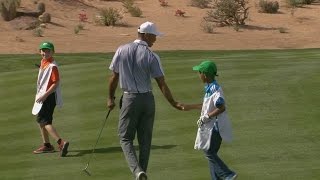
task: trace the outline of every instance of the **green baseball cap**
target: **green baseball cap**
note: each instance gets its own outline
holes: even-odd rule
[[[54,45],[50,42],[46,41],[48,42],[42,42],[39,47],[39,49],[49,49],[53,51],[54,51]]]
[[[193,70],[198,71],[205,74],[211,75],[212,77],[217,76],[218,76],[217,73],[217,68],[215,63],[209,60],[205,60],[198,65],[193,67]]]

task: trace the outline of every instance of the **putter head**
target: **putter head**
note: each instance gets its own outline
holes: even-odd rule
[[[88,170],[89,163],[88,165],[87,163],[86,167],[81,171],[83,171],[89,176],[91,176],[91,174]]]

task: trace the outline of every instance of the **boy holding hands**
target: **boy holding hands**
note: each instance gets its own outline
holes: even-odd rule
[[[220,148],[221,143],[222,139],[225,141],[231,141],[232,137],[231,124],[227,116],[225,102],[222,89],[215,79],[215,76],[217,76],[217,69],[215,63],[207,60],[192,68],[194,70],[199,72],[199,76],[202,82],[205,83],[205,93],[203,101],[203,104],[198,104],[184,105],[184,110],[201,109],[201,116],[197,122],[198,130],[194,148],[199,150],[203,150],[209,162],[209,167],[211,176],[211,180],[217,180],[221,179],[226,180],[232,180],[237,178],[237,174],[229,169],[227,165],[221,160],[217,153]]]

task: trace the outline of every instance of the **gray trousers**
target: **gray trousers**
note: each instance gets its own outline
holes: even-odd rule
[[[151,92],[142,94],[132,93],[123,93],[122,106],[120,112],[118,131],[121,145],[124,154],[129,167],[131,171],[134,175],[141,171],[147,171],[151,145],[153,128],[155,113],[155,103],[153,94]],[[137,155],[133,145],[136,133],[137,133],[137,137],[139,146],[139,158],[137,158]]]

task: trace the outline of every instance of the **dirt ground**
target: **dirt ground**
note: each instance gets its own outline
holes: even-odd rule
[[[220,50],[249,49],[275,49],[298,48],[320,48],[320,38],[318,33],[320,33],[320,2],[300,8],[295,9],[292,14],[291,9],[286,7],[284,1],[280,1],[280,12],[276,14],[272,14],[258,13],[257,0],[249,0],[250,12],[246,27],[241,29],[237,32],[231,27],[223,27],[215,28],[213,34],[205,33],[199,25],[209,9],[202,9],[190,6],[190,0],[167,0],[169,6],[165,7],[160,6],[159,0],[141,0],[135,1],[135,5],[139,7],[143,13],[143,17],[131,17],[130,13],[125,13],[121,2],[114,0],[82,0],[86,5],[75,0],[42,0],[46,5],[46,12],[50,13],[52,17],[52,23],[47,24],[42,37],[35,37],[32,30],[15,30],[15,25],[21,25],[22,22],[15,20],[11,22],[5,22],[0,17],[0,54],[29,54],[38,53],[38,45],[43,41],[48,40],[52,41],[55,45],[57,53],[98,52],[114,52],[119,45],[132,41],[136,38],[138,25],[146,21],[152,21],[158,26],[158,30],[166,34],[162,37],[158,38],[152,49],[155,50]],[[98,12],[98,8],[105,8],[107,7],[114,7],[120,9],[123,13],[122,25],[113,27],[95,25],[94,20]],[[87,15],[88,19],[84,24],[84,29],[79,34],[75,34],[74,29],[79,23],[79,18],[78,14],[84,11]],[[36,0],[22,0],[21,9],[29,10],[36,9]],[[185,11],[185,17],[174,16],[176,9]],[[286,33],[280,33],[279,28],[286,29]]]

